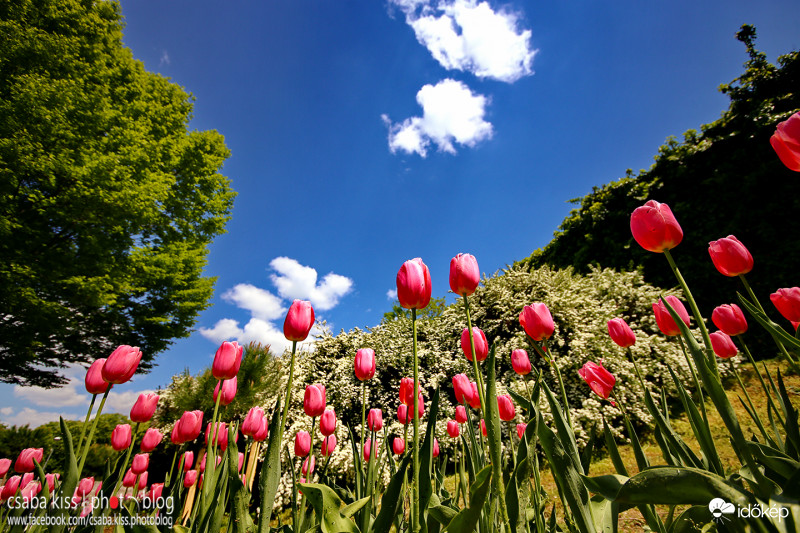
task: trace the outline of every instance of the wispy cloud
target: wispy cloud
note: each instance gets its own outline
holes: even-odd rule
[[[389,300],[393,301],[397,299],[397,294],[398,294],[396,289],[389,289],[386,294],[388,300]]]
[[[423,110],[422,116],[408,118],[399,123],[392,123],[387,115],[381,117],[389,130],[389,147],[393,154],[400,150],[409,153],[418,153],[422,158],[426,156],[428,147],[433,142],[440,150],[455,154],[454,142],[471,148],[481,141],[491,138],[493,131],[492,124],[484,120],[489,99],[481,94],[474,94],[463,82],[447,79],[434,85],[426,84],[417,94],[417,101]]]
[[[59,417],[63,417],[66,420],[76,420],[81,418],[78,416],[63,412],[47,411],[39,411],[30,407],[25,407],[15,413],[14,408],[3,408],[1,413],[3,425],[10,426],[28,426],[32,429],[49,422],[58,421]]]
[[[163,50],[159,61],[159,65],[162,66],[167,65],[167,66],[171,64],[170,58],[168,52],[165,50]]]
[[[417,39],[444,68],[469,72],[481,78],[490,78],[510,83],[533,73],[532,63],[537,50],[531,49],[531,29],[520,29],[520,16],[509,9],[493,9],[488,2],[477,2],[473,0],[454,0],[435,3],[430,0],[390,0],[390,3],[402,10]]]
[[[281,325],[274,323],[283,319],[291,300],[296,299],[309,300],[316,312],[329,310],[338,305],[341,298],[352,290],[353,282],[350,278],[334,273],[328,273],[319,282],[317,272],[314,268],[302,265],[296,260],[286,257],[277,257],[270,262],[271,273],[269,277],[277,291],[277,295],[265,289],[248,284],[238,284],[224,293],[222,297],[225,301],[250,312],[251,319],[243,326],[235,319],[227,318],[220,320],[211,328],[200,328],[201,335],[210,340],[217,343],[227,340],[236,340],[241,343],[258,342],[269,345],[279,353],[291,347],[291,343],[285,339]],[[321,330],[313,328],[309,339]]]

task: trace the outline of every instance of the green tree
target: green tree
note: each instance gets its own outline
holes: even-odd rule
[[[228,179],[218,173],[229,152],[221,135],[214,131],[188,131],[193,99],[181,87],[145,69],[122,44],[122,18],[118,1],[44,0],[0,3],[0,381],[49,387],[66,383],[57,369],[69,363],[84,363],[106,355],[118,344],[138,345],[144,354],[141,370],[150,368],[153,357],[178,337],[186,336],[212,294],[214,279],[202,276],[209,242],[224,230],[235,198]]]
[[[530,269],[548,265],[558,268],[572,267],[581,272],[588,272],[591,265],[621,269],[642,268],[647,282],[663,287],[673,286],[675,281],[666,261],[660,255],[647,252],[635,243],[629,229],[630,213],[650,198],[668,204],[684,230],[684,241],[672,252],[706,317],[719,304],[736,302],[735,290],[743,290],[738,281],[725,278],[717,272],[710,260],[707,249],[709,242],[733,234],[748,247],[755,260],[755,269],[747,279],[762,299],[778,288],[797,285],[797,267],[800,263],[800,237],[792,231],[800,205],[800,180],[779,161],[768,141],[777,124],[800,109],[800,52],[792,52],[778,58],[778,66],[771,65],[754,46],[755,29],[745,24],[736,37],[745,44],[749,56],[743,75],[719,89],[731,99],[730,106],[717,121],[686,132],[681,142],[671,136],[659,149],[653,167],[636,175],[630,170],[619,180],[593,189],[591,193],[572,201],[579,204],[562,223],[551,242],[520,263]]]

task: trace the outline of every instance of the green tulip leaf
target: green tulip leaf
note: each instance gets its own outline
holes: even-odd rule
[[[360,531],[356,524],[341,512],[343,502],[335,492],[325,485],[310,483],[300,483],[299,486],[303,494],[314,509],[319,522],[322,533],[359,533]]]
[[[281,474],[281,461],[280,454],[283,429],[280,425],[281,401],[279,397],[276,404],[268,429],[269,435],[266,454],[261,466],[259,488],[261,492],[261,500],[260,504],[261,512],[259,519],[258,529],[259,533],[269,533],[273,505]]]
[[[469,532],[474,531],[480,517],[485,502],[489,492],[492,475],[492,466],[490,465],[482,469],[476,476],[475,481],[470,488],[469,505],[458,513],[450,522],[443,531],[450,531],[454,533]]]

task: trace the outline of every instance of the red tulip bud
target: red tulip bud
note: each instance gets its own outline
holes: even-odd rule
[[[401,455],[405,450],[405,441],[401,438],[396,437],[392,442],[392,446],[393,450],[396,455]]]
[[[222,381],[218,381],[213,393],[213,400],[216,404],[221,386],[222,392],[222,396],[219,400],[219,403],[224,406],[229,405],[234,399],[237,392],[237,378],[235,375],[233,378]]]
[[[131,471],[135,474],[140,475],[144,473],[147,469],[149,465],[149,454],[145,453],[134,455],[134,457],[131,466]]]
[[[370,430],[376,432],[381,430],[383,426],[382,409],[370,409],[367,418],[367,425]]]
[[[480,273],[476,259],[470,254],[459,254],[451,259],[449,281],[451,289],[454,293],[461,296],[465,296],[473,294],[477,287],[480,281]]]
[[[512,351],[511,356],[512,366],[515,372],[520,375],[526,375],[531,372],[532,368],[528,354],[524,349],[516,349]]]
[[[399,270],[396,278],[398,299],[402,307],[408,309],[422,309],[428,306],[431,298],[431,279],[428,267],[424,264],[420,258],[415,258],[404,263]]]
[[[460,430],[459,423],[454,420],[448,420],[447,425],[447,431],[449,436],[453,438],[457,438],[460,434]]]
[[[104,380],[102,376],[102,370],[107,358],[101,358],[94,361],[87,371],[85,378],[85,386],[87,391],[91,394],[100,394],[105,393],[108,388],[109,383]]]
[[[615,384],[616,380],[614,376],[600,364],[589,361],[578,371],[579,376],[588,384],[593,392],[605,399],[608,399],[612,389]]]
[[[523,439],[528,424],[520,423],[516,425],[517,433],[520,439]]]
[[[287,340],[291,341],[300,342],[306,339],[314,322],[315,317],[313,308],[310,302],[296,299],[291,305],[284,322],[284,334]]]
[[[327,457],[332,454],[336,447],[337,443],[336,435],[333,434],[323,439],[321,447],[322,455]]]
[[[800,112],[794,114],[785,121],[781,122],[777,125],[776,130],[770,139],[770,143],[777,154],[782,163],[789,169],[796,172],[800,172]]]
[[[138,347],[133,347],[126,345],[122,345],[117,348],[107,359],[102,368],[101,374],[104,380],[112,384],[121,384],[129,381],[137,369],[142,357],[142,354]]]
[[[472,336],[476,355],[478,361],[482,361],[487,358],[489,349],[486,337],[483,331],[476,327],[472,327]],[[461,344],[462,350],[466,357],[471,362],[472,360],[472,352],[470,344],[468,328],[464,328],[461,337]]]
[[[306,386],[304,398],[304,410],[307,416],[313,417],[317,417],[323,414],[326,404],[326,394],[325,387],[320,384]]]
[[[337,420],[335,412],[333,408],[325,410],[320,417],[320,431],[323,436],[328,436],[334,433],[336,428]]]
[[[130,411],[130,416],[131,421],[140,423],[150,421],[156,409],[159,398],[159,395],[152,393],[145,393],[140,395]]]
[[[636,339],[635,335],[623,318],[613,318],[607,322],[607,326],[609,334],[613,341],[622,348],[627,348],[635,344]]]
[[[725,359],[730,358],[736,355],[738,351],[730,336],[721,331],[717,331],[710,334],[710,339],[714,353],[718,356]]]
[[[498,395],[497,399],[500,419],[504,421],[509,421],[513,419],[516,414],[514,405],[510,395]]]
[[[376,368],[375,351],[369,348],[362,348],[357,351],[354,361],[354,366],[355,374],[358,380],[363,381],[370,380],[375,374]]]
[[[733,277],[750,272],[752,270],[754,262],[752,256],[744,245],[737,239],[732,234],[727,237],[709,243],[709,253],[714,265],[720,273],[726,276]]]
[[[520,323],[528,336],[537,341],[540,341],[550,337],[554,332],[554,323],[548,307],[543,303],[534,303],[524,307],[519,316]]]
[[[630,223],[631,231],[636,242],[645,249],[652,252],[662,253],[677,246],[683,238],[683,231],[668,206],[650,199],[645,205],[635,209],[631,216]]]
[[[296,457],[304,457],[308,455],[310,451],[311,445],[311,439],[309,433],[305,431],[299,431],[296,435],[295,441],[295,445],[294,449]]]
[[[162,433],[158,429],[154,428],[149,428],[146,432],[143,438],[141,443],[141,447],[142,451],[148,453],[153,451],[158,445],[161,441],[163,437]]]
[[[122,424],[116,426],[111,435],[111,442],[112,448],[116,451],[121,451],[126,449],[130,446],[132,437],[131,432],[131,426],[128,424]]]
[[[14,469],[18,472],[22,473],[33,472],[35,468],[34,460],[41,464],[43,456],[43,448],[28,448],[21,451],[15,463]]]
[[[664,335],[669,336],[681,335],[681,331],[677,324],[676,324],[663,301],[659,299],[660,300],[652,305],[658,327]],[[685,308],[680,300],[674,296],[670,295],[665,299],[687,326],[690,324],[690,318]]]
[[[184,488],[188,488],[192,486],[197,482],[198,476],[198,470],[186,470],[184,477]]]
[[[712,322],[723,332],[730,336],[734,336],[747,332],[748,326],[745,316],[739,307],[735,304],[725,304],[714,309],[711,316]]]
[[[800,322],[800,288],[797,287],[779,289],[774,293],[770,295],[770,299],[782,316],[791,322]]]
[[[458,423],[462,424],[466,423],[468,419],[465,407],[461,405],[455,407],[455,418]]]

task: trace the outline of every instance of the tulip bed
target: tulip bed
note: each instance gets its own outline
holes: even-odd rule
[[[380,409],[367,409],[366,384],[376,373],[376,354],[371,348],[357,350],[352,364],[360,389],[361,430],[337,443],[337,414],[328,406],[325,383],[307,384],[303,399],[306,429],[285,433],[294,389],[297,343],[306,339],[315,320],[311,303],[296,300],[288,311],[283,331],[292,344],[285,394],[265,409],[255,405],[241,422],[222,423],[219,408],[235,397],[243,350],[236,342],[224,342],[217,352],[211,369],[216,381],[213,418],[204,424],[202,411],[187,411],[172,426],[173,461],[163,483],[147,484],[149,453],[161,444],[162,433],[152,427],[143,435],[140,453],[133,453],[140,424],[151,420],[159,397],[143,394],[130,411],[134,428],[124,423],[115,429],[110,440],[119,457],[101,481],[81,476],[98,420],[111,388],[132,378],[142,356],[136,347],[122,346],[87,370],[86,387],[93,396],[83,431],[77,440],[60,421],[67,456],[60,474],[45,473],[41,465],[44,449],[24,449],[13,466],[20,475],[8,475],[12,461],[0,459],[2,512],[0,528],[16,531],[102,531],[106,523],[123,530],[338,532],[494,532],[617,531],[620,513],[635,508],[651,531],[666,533],[707,530],[775,532],[796,531],[800,525],[800,434],[796,392],[788,391],[782,374],[758,365],[738,336],[748,328],[748,316],[771,334],[786,366],[797,374],[800,343],[796,330],[800,319],[800,287],[779,289],[769,297],[779,313],[793,324],[794,334],[771,320],[744,277],[753,267],[753,257],[733,235],[709,244],[710,259],[722,275],[742,280],[737,304],[720,305],[710,316],[718,330],[710,332],[670,251],[683,240],[683,231],[668,206],[651,200],[630,215],[633,238],[646,250],[665,255],[689,307],[672,295],[653,303],[654,317],[663,335],[680,339],[690,373],[688,379],[670,368],[670,378],[692,430],[695,446],[688,444],[675,429],[664,394],[647,381],[633,352],[637,334],[621,316],[607,322],[609,338],[627,352],[641,395],[639,408],[647,411],[663,463],[656,465],[644,452],[630,415],[633,408],[617,391],[617,378],[599,361],[587,361],[578,372],[587,389],[620,416],[636,460],[636,472],[622,461],[615,436],[604,419],[603,430],[580,445],[556,350],[550,342],[556,328],[549,307],[543,301],[524,306],[517,319],[530,348],[547,367],[535,371],[526,350],[519,347],[506,356],[473,322],[472,296],[481,281],[477,261],[470,254],[459,254],[450,261],[450,288],[462,300],[464,328],[460,343],[472,372],[452,375],[452,391],[459,405],[446,425],[448,437],[456,442],[451,458],[438,458],[437,421],[448,418],[442,410],[438,388],[427,400],[420,390],[417,313],[432,300],[429,268],[419,258],[404,262],[396,277],[399,304],[412,313],[407,343],[412,375],[401,379],[397,388],[404,434],[389,439]],[[755,432],[748,436],[722,384],[723,367],[741,348],[766,398],[766,419],[755,405],[732,365],[729,371],[745,394],[740,400]],[[327,469],[338,446],[349,446],[355,459],[350,483],[343,484]],[[528,376],[521,392],[500,385],[496,368],[501,357],[508,357],[517,376]],[[711,420],[721,420],[738,463],[733,470],[723,464]],[[594,450],[605,448],[617,474],[589,476]],[[273,514],[282,476],[291,480],[286,512]],[[542,485],[545,466],[553,478],[560,503],[560,516]],[[505,439],[500,427],[520,416],[525,420]],[[206,427],[202,450],[189,451]],[[780,157],[793,146],[781,136]],[[88,424],[98,395],[101,399],[92,424]],[[293,454],[283,444],[294,441]],[[666,515],[655,506],[669,506]]]

